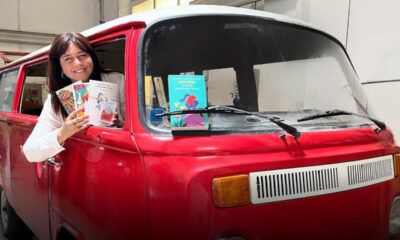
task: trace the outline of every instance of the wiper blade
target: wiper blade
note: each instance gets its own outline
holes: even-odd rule
[[[332,116],[345,115],[351,115],[356,116],[367,119],[371,121],[382,131],[386,130],[386,125],[384,122],[371,118],[367,116],[360,115],[355,113],[349,112],[342,110],[333,110],[331,111],[326,111],[322,113],[311,115],[296,120],[299,122],[306,121],[315,119],[328,117]]]
[[[245,115],[258,116],[256,117],[267,119],[277,125],[282,129],[292,136],[296,139],[300,137],[301,136],[301,132],[300,132],[294,127],[287,124],[283,123],[283,119],[282,119],[278,117],[272,117],[235,108],[221,105],[216,105],[218,106],[212,106],[204,108],[194,109],[187,109],[157,114],[155,114],[156,117],[160,117],[176,115],[185,114],[189,114],[212,113],[216,113],[237,114],[241,114]]]

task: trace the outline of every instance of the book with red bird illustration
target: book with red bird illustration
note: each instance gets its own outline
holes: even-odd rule
[[[169,75],[168,78],[169,95],[170,105],[170,111],[177,111],[202,108],[207,107],[206,91],[205,84],[205,77],[202,75]],[[171,115],[171,130],[207,130],[209,127],[208,114],[180,114],[176,115]]]

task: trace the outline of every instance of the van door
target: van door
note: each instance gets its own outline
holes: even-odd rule
[[[105,239],[146,239],[146,213],[144,175],[142,157],[130,132],[130,117],[129,106],[126,107],[125,125],[121,128],[112,128],[91,126],[84,131],[79,132],[65,142],[64,146],[66,150],[55,156],[53,165],[49,168],[50,192],[50,214],[52,235],[55,236],[60,229],[67,231],[77,239],[94,239],[98,240]],[[131,30],[113,33],[97,39],[92,43],[102,69],[109,74],[120,76],[128,89],[128,74],[131,70],[128,62],[125,62],[125,56],[129,56],[128,50]],[[128,98],[129,91],[125,91],[126,98]]]
[[[11,127],[8,121],[8,117],[12,114],[13,99],[15,91],[15,87],[19,70],[19,68],[14,69],[5,71],[0,74],[0,163],[1,165],[0,170],[3,177],[0,181],[2,187],[5,188],[6,193],[11,191],[10,184],[10,167],[9,163]],[[12,197],[11,194],[8,194],[8,198]],[[8,199],[13,205],[12,200],[14,199]]]
[[[23,66],[21,73],[24,79],[21,93],[18,92],[15,97],[20,100],[18,106],[18,112],[8,119],[12,125],[12,129],[10,145],[13,147],[10,153],[11,185],[13,190],[14,208],[19,216],[32,231],[38,239],[50,239],[48,207],[48,177],[47,162],[33,163],[28,162],[22,150],[23,145],[33,129],[37,121],[37,116],[39,116],[45,100],[47,96],[47,92],[45,89],[46,78],[45,76],[47,64],[44,59],[39,60]]]

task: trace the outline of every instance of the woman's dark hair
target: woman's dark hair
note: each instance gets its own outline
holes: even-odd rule
[[[56,95],[55,92],[60,89],[72,83],[72,81],[67,77],[61,77],[62,67],[61,69],[60,58],[67,50],[70,44],[73,43],[79,48],[83,51],[88,53],[91,56],[93,64],[93,70],[89,78],[92,79],[100,80],[100,74],[101,70],[95,53],[88,39],[79,33],[71,32],[69,33],[64,33],[57,36],[54,40],[51,46],[49,54],[49,61],[47,69],[47,83],[49,90],[52,95],[51,101],[53,109],[56,113],[61,112],[64,117],[67,117],[67,114]]]

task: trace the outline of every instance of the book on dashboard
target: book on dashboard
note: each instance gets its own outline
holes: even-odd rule
[[[69,85],[57,91],[56,94],[62,104],[68,115],[76,109],[81,109],[77,116],[89,115],[89,124],[97,126],[108,126],[112,124],[113,116],[116,111],[118,105],[117,101],[118,89],[118,84],[100,81],[89,80],[89,83],[83,83],[79,81]]]
[[[153,96],[154,90],[152,84],[152,77],[150,76],[145,76],[145,99],[146,109],[151,109],[151,108],[153,105]]]
[[[169,99],[170,111],[178,111],[182,110],[203,108],[207,107],[206,91],[205,84],[205,77],[202,75],[169,75],[168,77]],[[177,115],[171,115],[170,122],[171,120],[171,130],[207,130],[209,127],[208,114],[181,114]]]
[[[159,107],[166,109],[167,109],[168,105],[166,99],[164,88],[163,81],[161,77],[154,77],[153,79],[156,91],[157,98],[159,105]]]

